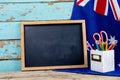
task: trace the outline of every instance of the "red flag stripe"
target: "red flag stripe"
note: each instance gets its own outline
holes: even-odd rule
[[[117,21],[119,20],[117,14],[117,12],[116,12],[114,4],[113,5],[113,0],[110,0],[111,4],[115,17]]]
[[[76,4],[79,5],[83,0],[79,0],[79,2],[78,0]]]
[[[96,11],[98,13],[104,15],[105,13],[107,2],[107,0],[97,0]]]

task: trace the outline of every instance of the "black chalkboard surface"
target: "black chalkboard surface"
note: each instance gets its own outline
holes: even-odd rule
[[[85,25],[85,21],[83,20],[68,20],[64,21],[49,21],[31,22],[22,22],[21,30],[21,34],[22,52],[22,70],[37,70],[50,69],[54,69],[73,68],[78,68],[87,67],[87,59],[86,42],[86,38]]]

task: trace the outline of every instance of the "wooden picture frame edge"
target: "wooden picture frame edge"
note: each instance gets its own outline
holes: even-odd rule
[[[24,55],[25,57],[24,52],[24,24],[21,23],[21,62],[22,64],[21,69],[24,69],[25,67],[25,63],[24,62],[25,60]]]
[[[22,71],[35,70],[43,70],[58,69],[73,68],[84,68],[88,67],[87,51],[86,40],[86,29],[85,20],[54,20],[56,21],[53,20],[51,21],[42,21],[28,22],[21,22],[21,58],[22,62],[21,60],[22,64],[21,69]],[[81,23],[82,24],[82,28],[83,40],[83,45],[84,51],[83,49],[84,55],[84,64],[82,65],[76,65],[62,66],[52,66],[38,67],[25,67],[25,60],[24,55],[25,57],[24,52],[24,25],[32,25],[47,24],[63,24],[67,23],[65,24],[74,23]]]

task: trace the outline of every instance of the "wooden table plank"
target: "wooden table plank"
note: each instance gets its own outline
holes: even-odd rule
[[[81,74],[71,73],[62,72],[48,71],[31,71],[27,72],[16,72],[2,73],[2,76],[0,72],[0,79],[4,79],[15,80],[119,80],[120,78],[120,77],[106,76],[92,75]]]

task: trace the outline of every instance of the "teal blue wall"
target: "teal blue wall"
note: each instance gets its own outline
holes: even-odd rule
[[[20,23],[22,22],[29,21],[33,21],[50,20],[65,20],[70,19],[70,18],[72,11],[73,4],[72,0],[18,0],[0,0],[0,68],[0,72],[11,71],[20,71],[21,69],[21,55],[20,57],[21,51],[20,34]]]

